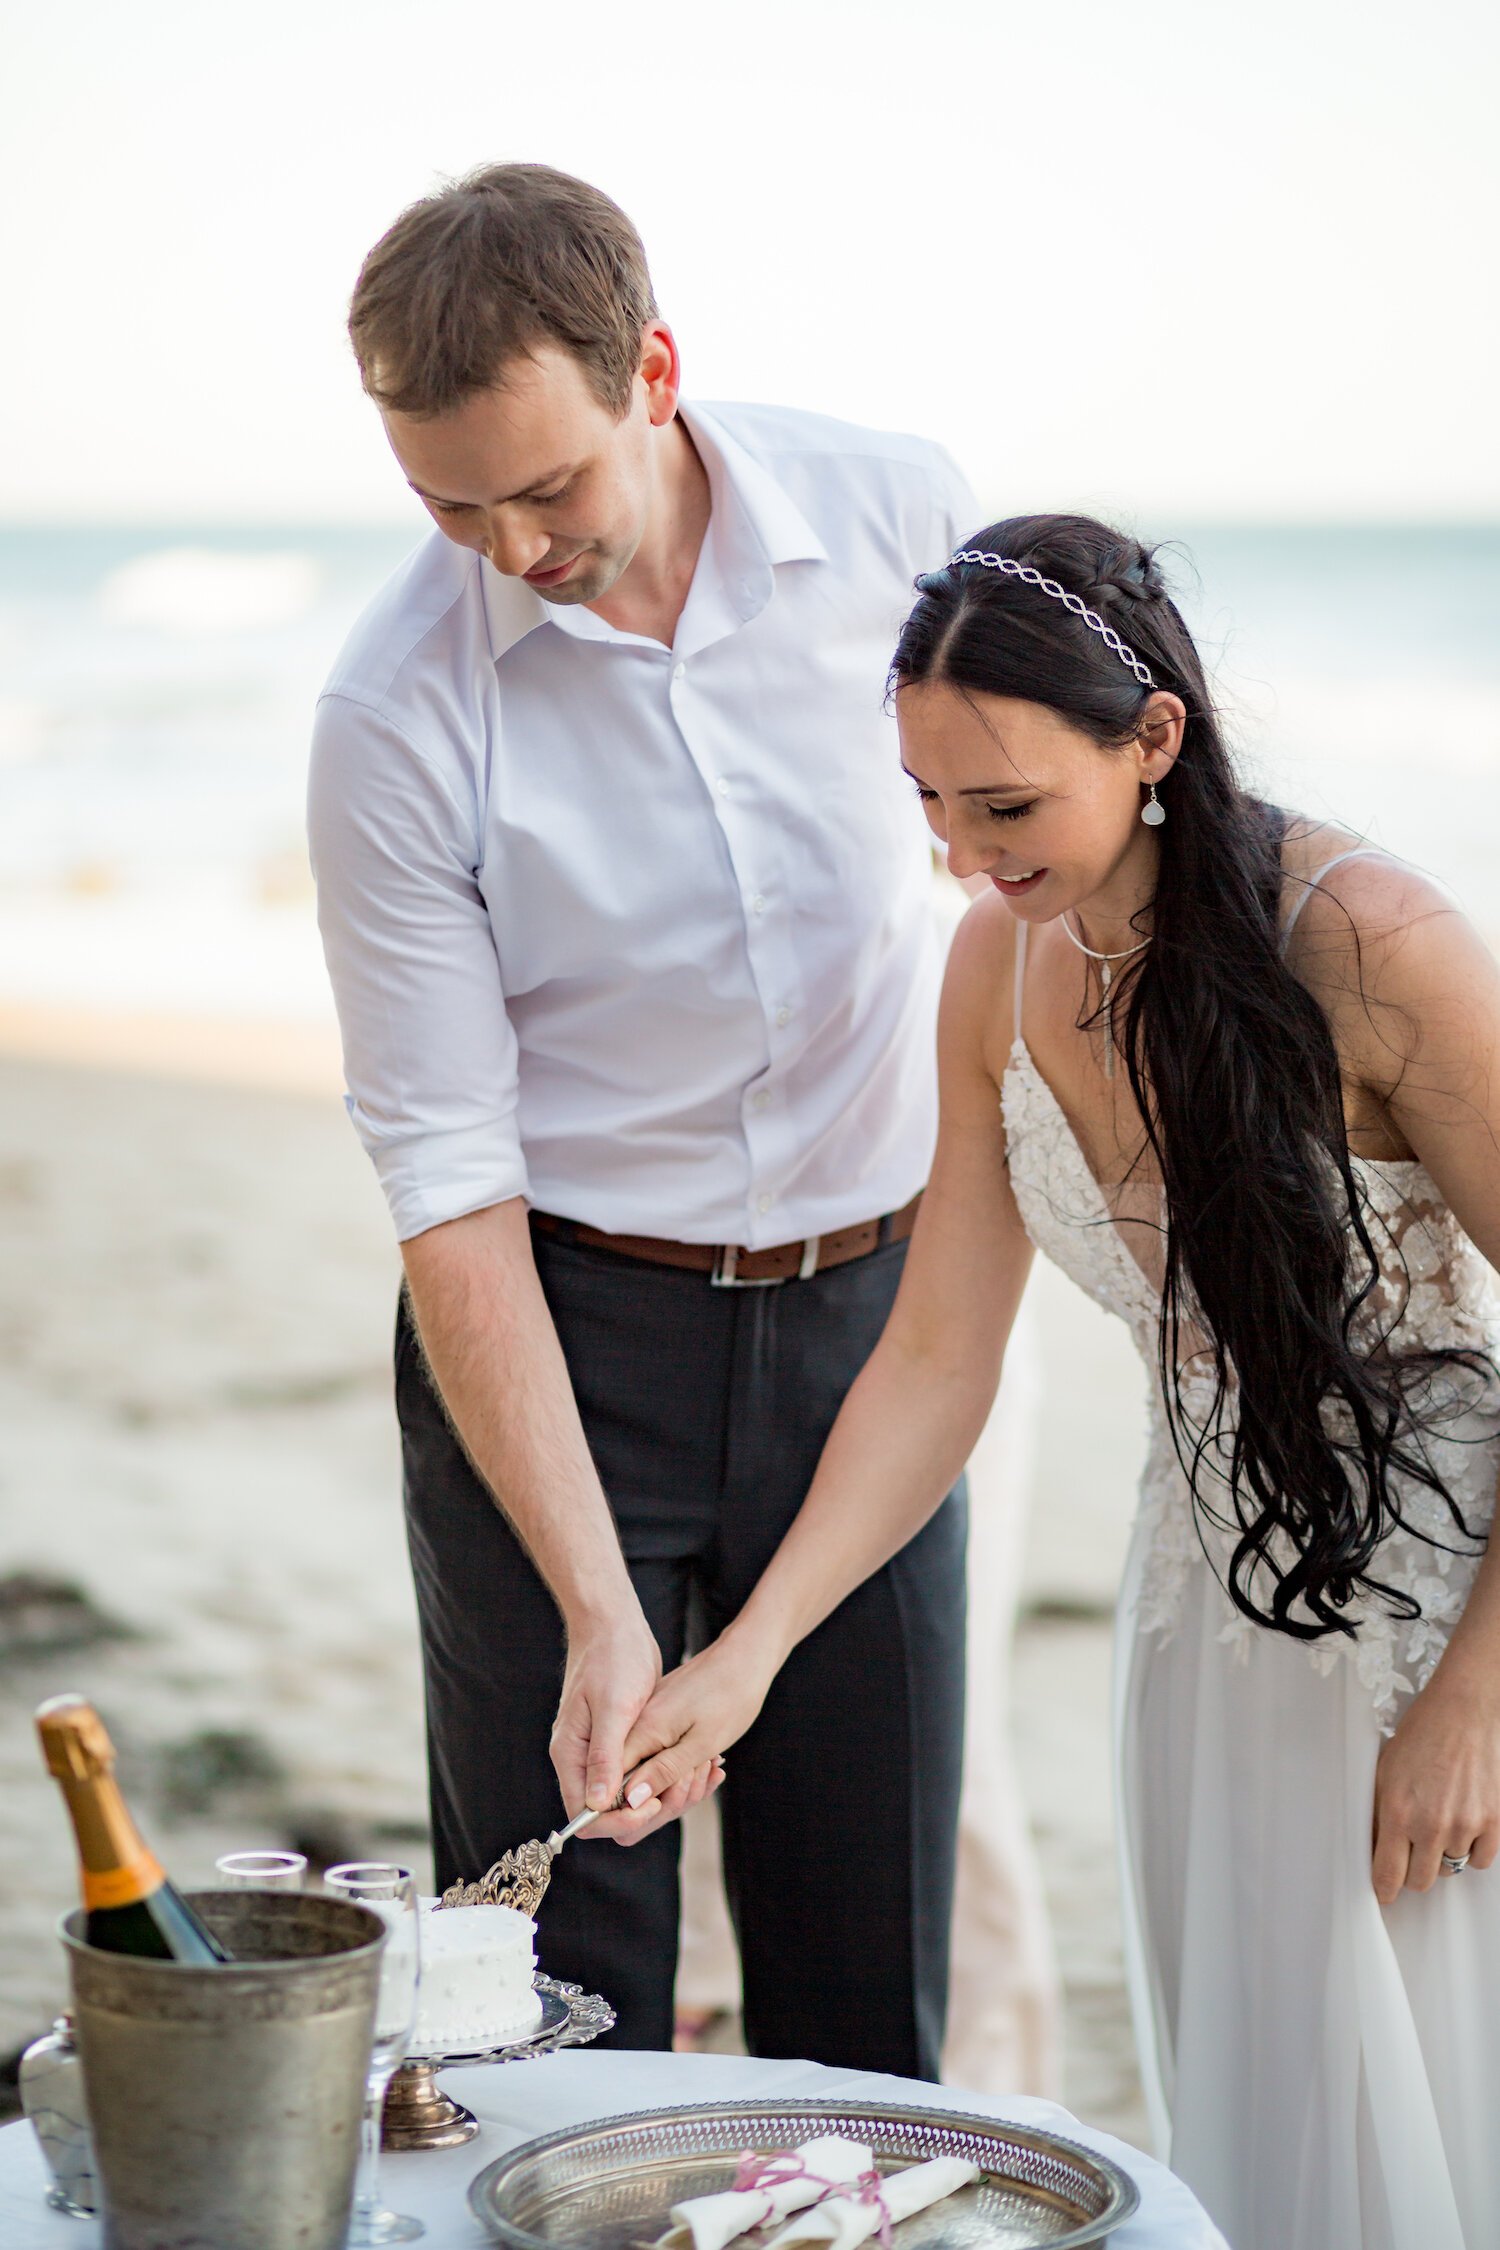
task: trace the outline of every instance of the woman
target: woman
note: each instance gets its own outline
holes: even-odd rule
[[[1170,2115],[1170,2157],[1239,2250],[1473,2250],[1500,2239],[1500,1877],[1485,1876],[1500,1847],[1500,1569],[1485,1549],[1500,1464],[1500,1317],[1489,1264],[1500,1260],[1500,971],[1434,885],[1390,856],[1256,801],[1236,784],[1195,648],[1147,550],[1089,519],[1040,516],[997,524],[921,585],[892,669],[904,760],[956,874],[991,879],[955,942],[941,1015],[941,1143],[898,1303],[833,1432],[803,1510],[736,1623],[659,1690],[628,1749],[657,1793],[749,1727],[787,1651],[919,1527],[950,1485],[983,1421],[1035,1244],[1127,1323],[1155,1375],[1152,1440],[1120,1614],[1120,1794],[1134,1999],[1147,2076]]]

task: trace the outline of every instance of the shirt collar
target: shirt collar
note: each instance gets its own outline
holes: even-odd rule
[[[744,558],[756,576],[767,576],[757,608],[770,596],[769,572],[777,565],[802,560],[829,561],[827,549],[807,519],[773,475],[731,436],[716,416],[699,406],[684,407],[679,410],[709,473],[715,511],[708,538],[743,536],[755,551]],[[596,622],[605,637],[610,631],[591,613],[550,605],[521,579],[504,576],[482,555],[478,564],[492,654],[497,662],[539,625],[568,620],[588,638]]]
[[[500,574],[484,555],[476,557],[493,659],[497,662],[538,626],[547,622],[551,614],[548,606],[536,592],[521,579]]]
[[[771,566],[799,560],[829,561],[827,549],[807,519],[769,470],[740,445],[710,410],[695,406],[681,408],[683,419],[706,464],[717,505],[722,480],[730,487],[746,526]]]

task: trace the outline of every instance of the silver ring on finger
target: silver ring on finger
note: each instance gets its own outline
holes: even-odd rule
[[[1451,1855],[1445,1852],[1441,1856],[1441,1875],[1446,1876],[1456,1876],[1462,1873],[1469,1865],[1471,1853],[1467,1852],[1461,1855]]]

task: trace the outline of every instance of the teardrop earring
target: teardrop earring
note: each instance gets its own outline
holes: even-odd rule
[[[1150,800],[1142,807],[1140,818],[1144,824],[1154,827],[1162,825],[1166,819],[1166,809],[1159,803],[1155,783],[1148,784]]]

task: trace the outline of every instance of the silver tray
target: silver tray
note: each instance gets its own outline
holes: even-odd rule
[[[895,2228],[897,2250],[1029,2250],[1037,2244],[1056,2250],[1101,2242],[1134,2212],[1140,2199],[1134,2183],[1114,2164],[1077,2144],[1049,2133],[988,2118],[938,2110],[833,2100],[712,2104],[634,2113],[548,2134],[516,2149],[479,2172],[468,2193],[472,2209],[499,2242],[521,2250],[641,2250],[668,2229],[670,2206],[686,2198],[727,2189],[743,2153],[773,2154],[825,2133],[840,2133],[871,2146],[880,2171],[939,2156],[961,2156],[981,2166],[982,2180]],[[744,2237],[753,2250],[764,2237]]]

